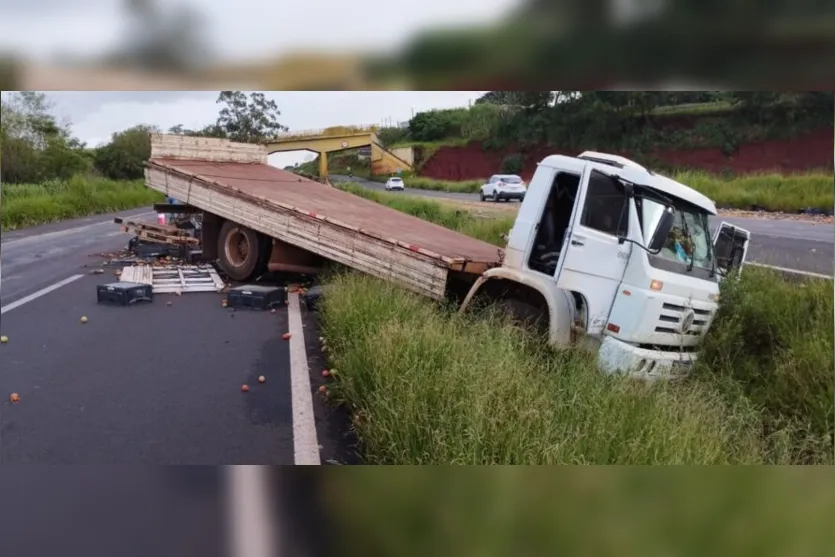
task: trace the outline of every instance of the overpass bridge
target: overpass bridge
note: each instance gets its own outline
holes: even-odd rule
[[[376,134],[378,126],[338,126],[324,129],[285,132],[266,142],[268,153],[272,153],[305,150],[317,153],[319,157],[319,175],[321,180],[328,177],[328,154],[363,147],[371,147],[371,167],[373,175],[392,174],[401,171],[413,170],[414,158],[412,147],[388,150],[382,146]]]

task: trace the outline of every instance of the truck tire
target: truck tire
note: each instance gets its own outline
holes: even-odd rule
[[[230,221],[225,221],[221,228],[218,240],[218,258],[221,269],[232,279],[238,281],[244,281],[252,278],[264,263],[263,255],[265,243],[258,233],[245,227],[240,226]]]
[[[510,316],[517,324],[523,327],[532,329],[539,333],[547,334],[548,328],[548,314],[541,308],[537,307],[532,304],[511,298],[503,298],[496,303],[497,307],[499,311]]]

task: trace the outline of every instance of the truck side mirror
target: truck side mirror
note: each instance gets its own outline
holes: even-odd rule
[[[667,207],[662,213],[657,224],[647,249],[652,252],[659,252],[666,242],[674,223],[674,214],[671,207]]]

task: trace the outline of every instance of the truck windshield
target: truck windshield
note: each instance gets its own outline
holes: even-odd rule
[[[658,254],[648,254],[651,265],[668,271],[686,274],[694,273],[705,278],[714,278],[714,257],[709,229],[707,213],[697,207],[682,201],[674,201],[674,223],[666,242]],[[664,205],[646,196],[635,197],[645,245],[650,242],[650,237],[660,216],[664,209]]]

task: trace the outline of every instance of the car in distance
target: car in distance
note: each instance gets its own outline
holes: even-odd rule
[[[518,175],[502,174],[492,175],[489,181],[481,186],[480,195],[481,202],[490,199],[494,201],[517,199],[521,201],[524,199],[526,192],[526,186],[523,180]]]
[[[403,180],[399,177],[392,177],[388,179],[385,185],[385,190],[388,191],[398,190],[403,191],[405,187]]]

